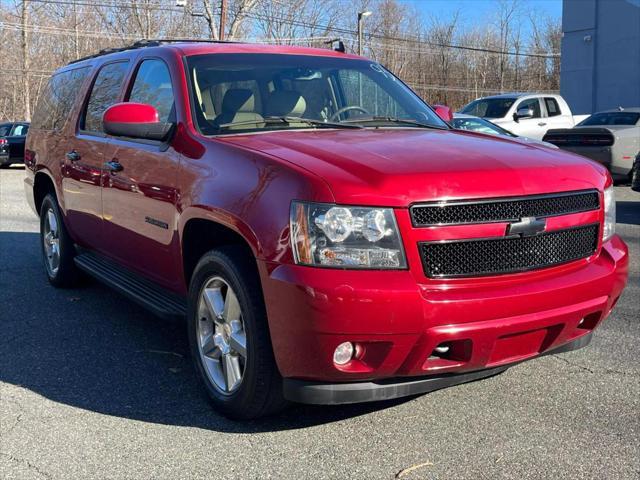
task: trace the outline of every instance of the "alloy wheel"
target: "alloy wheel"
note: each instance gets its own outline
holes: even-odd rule
[[[247,357],[246,334],[240,305],[235,293],[229,284],[221,277],[215,276],[206,281],[200,295],[198,303],[198,315],[197,334],[200,357],[205,371],[209,379],[222,394],[231,394],[240,386],[247,363]]]
[[[56,216],[52,208],[49,208],[46,213],[44,220],[43,233],[43,241],[45,258],[45,262],[50,275],[53,277],[57,274],[60,264],[60,249],[59,228]]]

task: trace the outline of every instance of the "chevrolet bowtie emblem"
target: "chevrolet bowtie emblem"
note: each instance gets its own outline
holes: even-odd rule
[[[534,236],[545,231],[546,227],[546,219],[538,219],[535,217],[524,217],[518,222],[510,223],[507,230],[507,236],[518,235],[525,237]]]

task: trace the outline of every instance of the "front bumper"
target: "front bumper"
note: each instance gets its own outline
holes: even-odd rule
[[[286,399],[299,403],[329,405],[381,401],[413,395],[424,394],[440,389],[490,377],[505,371],[510,366],[502,366],[488,369],[464,373],[426,376],[401,380],[396,379],[377,381],[346,383],[325,383],[291,379],[284,379],[283,391]],[[545,352],[541,355],[555,354],[573,351],[587,346],[591,341],[592,333],[588,333],[565,345]]]
[[[600,248],[596,256],[569,264],[530,272],[487,278],[460,279],[436,282],[422,281],[415,271],[359,271],[326,269],[259,262],[275,358],[281,374],[289,384],[291,379],[334,384],[393,379],[393,383],[414,377],[441,376],[501,368],[540,355],[576,341],[590,334],[610,312],[623,289],[628,275],[628,250],[621,238],[615,236]],[[332,358],[335,347],[346,340],[362,345],[360,356],[342,367],[334,365]],[[451,346],[448,358],[433,356],[434,349],[443,343]]]

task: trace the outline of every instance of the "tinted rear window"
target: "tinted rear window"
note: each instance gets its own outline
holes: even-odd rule
[[[33,119],[32,123],[33,127],[48,130],[59,130],[63,127],[76,100],[82,85],[89,72],[90,67],[83,67],[59,73],[51,77],[45,89],[40,96]]]
[[[13,124],[2,124],[4,125],[0,125],[0,137],[3,137],[8,136],[11,130]]]
[[[578,125],[583,126],[615,125],[625,125],[632,126],[637,124],[640,119],[640,113],[632,112],[607,112],[605,113],[597,113],[587,118]]]

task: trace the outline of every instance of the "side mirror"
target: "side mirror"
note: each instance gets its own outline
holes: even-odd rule
[[[443,105],[434,105],[433,107],[435,111],[436,114],[443,120],[448,123],[450,123],[453,119],[453,113],[450,107]]]
[[[534,114],[533,108],[529,107],[523,107],[519,109],[518,109],[516,113],[514,115],[514,121],[518,122],[521,119],[533,118]]]
[[[104,130],[108,135],[161,141],[167,138],[173,126],[173,123],[160,122],[158,112],[154,106],[146,104],[125,102],[112,105],[105,112],[103,116],[103,124]]]

